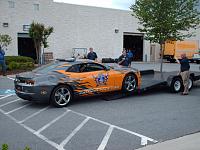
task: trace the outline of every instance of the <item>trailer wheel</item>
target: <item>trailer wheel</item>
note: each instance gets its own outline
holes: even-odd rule
[[[174,93],[176,93],[180,92],[183,87],[182,79],[179,77],[175,77],[177,78],[173,78],[170,86],[170,91]]]

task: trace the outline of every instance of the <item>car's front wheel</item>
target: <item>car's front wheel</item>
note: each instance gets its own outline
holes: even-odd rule
[[[51,97],[51,101],[54,106],[59,107],[63,107],[65,106],[72,100],[73,96],[71,89],[70,90],[69,86],[65,85],[60,85],[56,87],[53,91]]]
[[[127,92],[128,93],[132,92],[136,89],[137,85],[137,80],[135,75],[133,74],[129,74],[125,76],[123,81],[122,88],[123,92]]]

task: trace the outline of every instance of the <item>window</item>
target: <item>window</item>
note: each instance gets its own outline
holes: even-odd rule
[[[84,67],[83,72],[91,72],[96,71],[105,70],[105,67],[99,64],[92,63],[88,63],[90,64],[85,65],[85,69]]]
[[[39,11],[39,4],[34,4],[34,9],[35,11]]]
[[[15,6],[15,2],[13,1],[8,1],[9,8],[14,8]]]
[[[78,72],[76,73],[80,72],[80,65],[74,65],[70,67],[67,71],[68,72]]]

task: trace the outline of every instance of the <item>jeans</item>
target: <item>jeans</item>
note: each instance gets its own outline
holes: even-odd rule
[[[0,60],[0,64],[2,67],[2,71],[4,75],[6,72],[6,65],[5,60]]]

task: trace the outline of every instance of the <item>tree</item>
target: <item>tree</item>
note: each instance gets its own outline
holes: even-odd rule
[[[2,49],[7,47],[11,42],[12,40],[10,36],[6,34],[0,34],[0,46]]]
[[[141,32],[147,33],[145,35],[145,39],[150,41],[156,43],[160,44],[161,56],[161,65],[160,70],[162,73],[163,56],[163,52],[164,52],[162,44],[163,45],[164,44],[166,40],[182,40],[186,38],[188,38],[194,35],[194,33],[189,29],[196,29],[199,27],[200,21],[200,13],[198,9],[198,4],[199,0],[137,0],[135,4],[132,5],[130,9],[134,12],[132,15],[139,19],[139,24],[143,25],[137,29]]]
[[[48,46],[48,42],[47,40],[50,35],[53,31],[53,27],[45,27],[45,25],[43,24],[33,22],[30,26],[29,33],[30,37],[33,39],[35,48],[36,50],[36,55],[37,57],[36,62],[39,63],[40,63],[41,53],[41,48],[43,45],[43,48],[47,48],[49,45]]]

